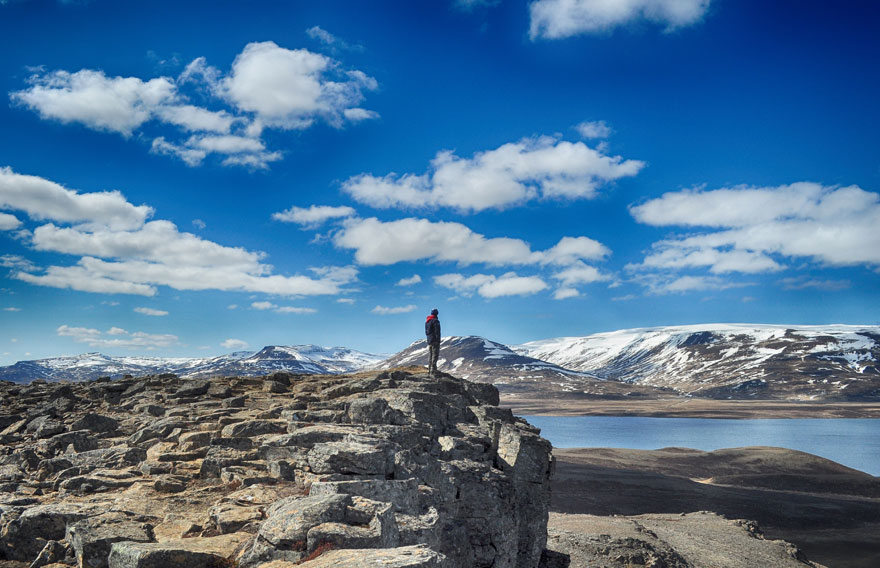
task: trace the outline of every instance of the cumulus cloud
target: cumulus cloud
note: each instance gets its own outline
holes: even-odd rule
[[[553,277],[561,282],[565,287],[569,287],[601,281],[609,280],[610,276],[602,273],[595,267],[586,264],[582,262],[576,262],[570,266],[553,274]]]
[[[400,279],[396,285],[399,286],[411,286],[422,282],[421,276],[415,273],[412,277]]]
[[[240,110],[254,114],[264,125],[284,129],[302,129],[311,126],[316,119],[322,118],[330,124],[339,127],[345,123],[344,110],[357,107],[364,99],[364,92],[376,89],[378,85],[374,79],[359,71],[343,71],[337,62],[326,56],[303,49],[286,49],[271,41],[249,43],[233,62],[230,74],[218,83],[217,91]]]
[[[540,38],[549,39],[560,39],[588,33],[604,32],[618,26],[641,20],[647,20],[664,26],[667,31],[697,23],[703,19],[711,0],[536,0],[530,4],[530,36],[532,40]]]
[[[14,277],[32,284],[92,292],[155,295],[159,285],[181,290],[237,290],[289,296],[302,295],[337,294],[343,286],[356,278],[358,272],[352,267],[320,267],[314,270],[318,278],[300,275],[288,276],[274,274],[271,267],[263,263],[264,253],[219,244],[179,230],[173,223],[163,220],[145,221],[153,211],[147,206],[133,207],[119,192],[81,193],[66,189],[50,181],[32,176],[20,176],[7,168],[0,170],[0,208],[24,209],[32,219],[51,221],[38,226],[29,234],[29,244],[36,250],[79,256],[75,265],[48,267],[41,273],[32,266],[20,266]],[[60,226],[55,223],[81,222],[71,226]]]
[[[880,266],[880,194],[863,190],[856,186],[841,187],[803,182],[776,187],[759,187],[741,186],[708,191],[692,190],[669,193],[629,209],[637,221],[656,226],[676,226],[701,230],[655,243],[653,252],[637,268],[669,268],[706,267],[713,273],[736,272],[749,273],[782,270],[786,260],[809,260],[831,266]]]
[[[233,350],[244,350],[248,348],[249,344],[245,341],[239,339],[229,338],[224,341],[220,344],[223,348]]]
[[[387,222],[372,218],[355,218],[344,221],[342,230],[333,235],[333,241],[336,247],[355,250],[355,260],[361,265],[388,265],[406,261],[428,260],[439,262],[455,262],[461,265],[480,263],[491,265],[559,264],[574,262],[581,259],[597,259],[609,253],[608,249],[602,244],[585,237],[565,237],[556,245],[546,251],[532,251],[528,243],[519,239],[503,237],[489,238],[473,231],[463,224],[452,222],[433,222],[426,219],[408,218]]]
[[[392,315],[405,313],[409,313],[417,309],[417,305],[410,305],[399,307],[385,307],[380,305],[376,305],[371,311],[371,313],[382,315]]]
[[[464,296],[469,296],[476,293],[485,298],[494,298],[506,296],[520,296],[531,295],[546,289],[548,285],[538,276],[520,276],[513,272],[509,272],[499,276],[488,274],[478,274],[467,277],[461,274],[455,273],[441,275],[434,278],[435,284],[451,289]]]
[[[4,213],[0,213],[0,231],[9,231],[14,230],[20,227],[22,223],[18,218],[13,215]]]
[[[562,300],[580,296],[580,292],[576,289],[563,287],[558,289],[554,292],[554,299],[558,300]]]
[[[1,167],[0,172],[0,209],[24,211],[30,218],[38,221],[50,219],[68,223],[99,224],[115,230],[139,227],[153,214],[153,209],[145,205],[135,206],[128,202],[119,191],[83,193],[67,189],[59,184],[40,177],[15,173],[10,167]]]
[[[209,154],[217,154],[225,157],[222,162],[225,165],[238,165],[256,169],[267,169],[270,163],[282,159],[282,153],[277,151],[271,152],[266,150],[264,143],[260,140],[252,137],[232,135],[199,135],[192,136],[180,144],[169,143],[164,137],[158,137],[153,140],[150,152],[176,156],[190,166],[200,165]]]
[[[137,77],[109,77],[101,70],[84,69],[76,72],[61,70],[39,71],[28,78],[28,88],[9,94],[13,103],[36,112],[43,118],[68,123],[78,123],[95,130],[113,132],[129,137],[145,128],[148,123],[164,127],[165,133],[154,137],[150,147],[153,153],[175,156],[190,166],[200,166],[209,155],[218,154],[223,165],[262,169],[283,157],[280,152],[267,149],[261,137],[264,128],[303,129],[320,120],[337,128],[378,117],[377,113],[361,107],[366,92],[378,88],[375,79],[358,70],[349,70],[332,58],[303,49],[286,49],[272,42],[256,42],[246,45],[226,74],[210,66],[203,56],[192,61],[178,78],[160,77],[145,80]],[[207,99],[208,106],[197,106],[189,101],[195,94]]]
[[[272,213],[272,218],[279,221],[295,223],[304,226],[304,228],[314,228],[321,225],[330,219],[343,218],[354,216],[356,213],[353,208],[346,206],[340,206],[338,207],[313,205],[308,208],[292,207],[281,212]]]
[[[85,69],[74,73],[62,70],[32,75],[28,80],[30,88],[11,93],[12,100],[39,113],[42,118],[58,120],[65,123],[78,122],[92,129],[116,132],[129,137],[133,131],[152,118],[157,108],[166,103],[173,103],[177,97],[176,87],[171,79],[164,77],[144,81],[135,77],[108,77],[101,71]]]
[[[644,162],[608,155],[581,142],[568,142],[548,135],[505,144],[496,149],[477,153],[471,158],[461,158],[448,150],[440,151],[432,161],[428,172],[420,175],[391,173],[381,177],[363,173],[344,181],[341,188],[357,201],[378,208],[426,208],[449,207],[465,212],[475,212],[490,209],[500,209],[535,199],[587,199],[595,197],[600,187],[621,178],[634,176],[645,166]]]
[[[136,348],[150,350],[169,347],[178,343],[178,337],[171,334],[150,334],[143,332],[134,332],[130,333],[120,328],[114,327],[105,332],[92,328],[61,325],[56,330],[57,335],[71,338],[78,343],[83,343],[95,348]]]
[[[168,315],[169,313],[168,311],[145,307],[137,307],[132,311],[145,315],[159,317]]]

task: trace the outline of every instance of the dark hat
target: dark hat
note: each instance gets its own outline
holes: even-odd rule
[[[435,308],[431,310],[431,315],[435,315],[435,316],[439,314],[439,311]]]

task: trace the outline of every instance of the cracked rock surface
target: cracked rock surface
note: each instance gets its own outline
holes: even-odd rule
[[[492,385],[472,383],[449,376],[399,370],[328,376],[278,374],[264,377],[183,381],[172,375],[72,383],[0,384],[0,566],[86,566],[95,568],[224,567],[351,566],[528,568],[539,566],[546,545],[550,478],[553,464],[550,444],[530,425],[498,406],[498,391]]]

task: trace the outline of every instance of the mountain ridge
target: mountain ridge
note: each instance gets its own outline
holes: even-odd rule
[[[442,339],[440,369],[470,380],[495,384],[504,393],[543,393],[559,397],[659,397],[680,396],[718,399],[819,400],[880,400],[880,326],[859,325],[697,324],[626,329],[589,335],[552,338],[510,346],[478,336],[450,336]],[[80,381],[99,377],[172,373],[184,378],[205,378],[215,376],[253,376],[282,372],[297,374],[337,374],[357,371],[427,364],[427,351],[423,340],[418,340],[391,357],[339,347],[326,348],[308,344],[291,346],[272,345],[255,352],[246,351],[204,358],[113,357],[95,353],[15,363],[0,369],[0,379],[26,383],[35,379]]]

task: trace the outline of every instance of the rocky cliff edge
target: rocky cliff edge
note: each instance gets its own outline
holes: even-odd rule
[[[530,425],[498,406],[498,391],[492,385],[472,383],[446,375],[432,377],[412,369],[337,376],[301,376],[281,373],[264,377],[184,381],[172,375],[66,384],[35,382],[27,386],[0,383],[0,565],[37,567],[78,565],[96,568],[233,567],[252,568],[380,566],[391,567],[538,567],[546,544],[552,456],[550,444]]]

